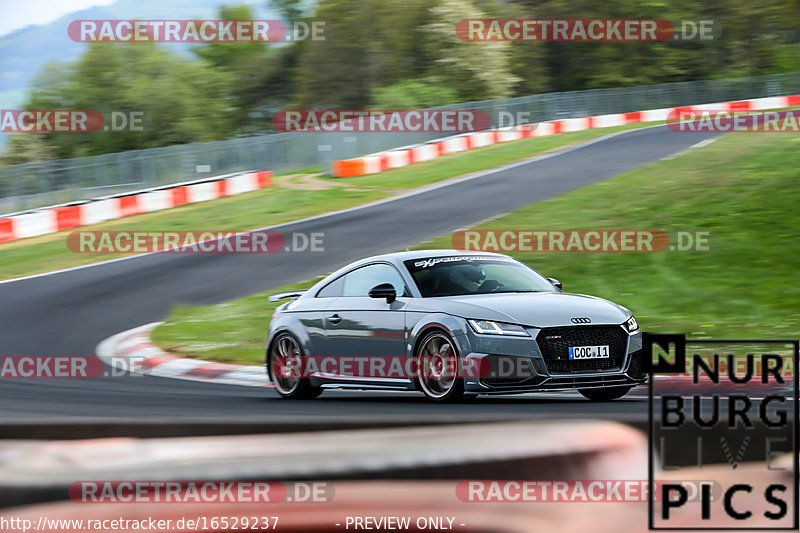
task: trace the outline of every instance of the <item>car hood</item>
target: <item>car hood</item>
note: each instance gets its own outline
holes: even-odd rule
[[[541,293],[515,293],[491,294],[415,299],[415,305],[410,306],[409,311],[441,312],[470,319],[492,320],[519,324],[527,326],[546,327],[573,325],[572,318],[581,317],[589,318],[592,324],[622,324],[631,313],[623,307],[607,300],[586,295],[557,292],[543,292]]]

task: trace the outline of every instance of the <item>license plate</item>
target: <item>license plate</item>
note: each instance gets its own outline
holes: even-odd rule
[[[569,359],[572,360],[593,359],[604,358],[609,358],[609,345],[602,345],[600,346],[591,346],[569,347]]]

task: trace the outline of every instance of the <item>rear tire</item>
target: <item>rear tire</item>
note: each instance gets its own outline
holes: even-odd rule
[[[434,331],[424,336],[418,346],[415,356],[418,367],[417,386],[429,400],[444,403],[452,403],[461,401],[465,398],[463,374],[461,370],[460,358],[454,343],[448,335],[441,331]]]
[[[282,332],[276,337],[271,345],[267,361],[270,379],[274,386],[276,392],[283,398],[300,400],[316,398],[322,393],[322,389],[311,385],[308,377],[304,375],[302,361],[303,354],[298,339],[288,332]]]
[[[605,402],[614,400],[622,397],[634,388],[631,386],[618,386],[616,387],[612,387],[593,389],[579,389],[579,392],[586,398],[592,401],[599,402]]]

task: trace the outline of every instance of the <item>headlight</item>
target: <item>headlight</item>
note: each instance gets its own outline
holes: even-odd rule
[[[529,336],[529,335],[522,326],[518,325],[491,321],[479,320],[470,320],[468,322],[474,331],[480,334],[499,335],[522,336]]]
[[[632,315],[625,323],[625,327],[629,334],[632,334],[639,330],[639,326],[636,320]]]

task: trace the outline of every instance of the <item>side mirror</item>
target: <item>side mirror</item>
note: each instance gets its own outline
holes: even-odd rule
[[[389,283],[383,283],[374,287],[370,290],[368,294],[370,298],[385,298],[387,303],[391,303],[396,300],[396,291],[393,285]]]
[[[554,286],[559,289],[562,289],[562,283],[558,280],[554,278],[547,278],[548,281]]]

